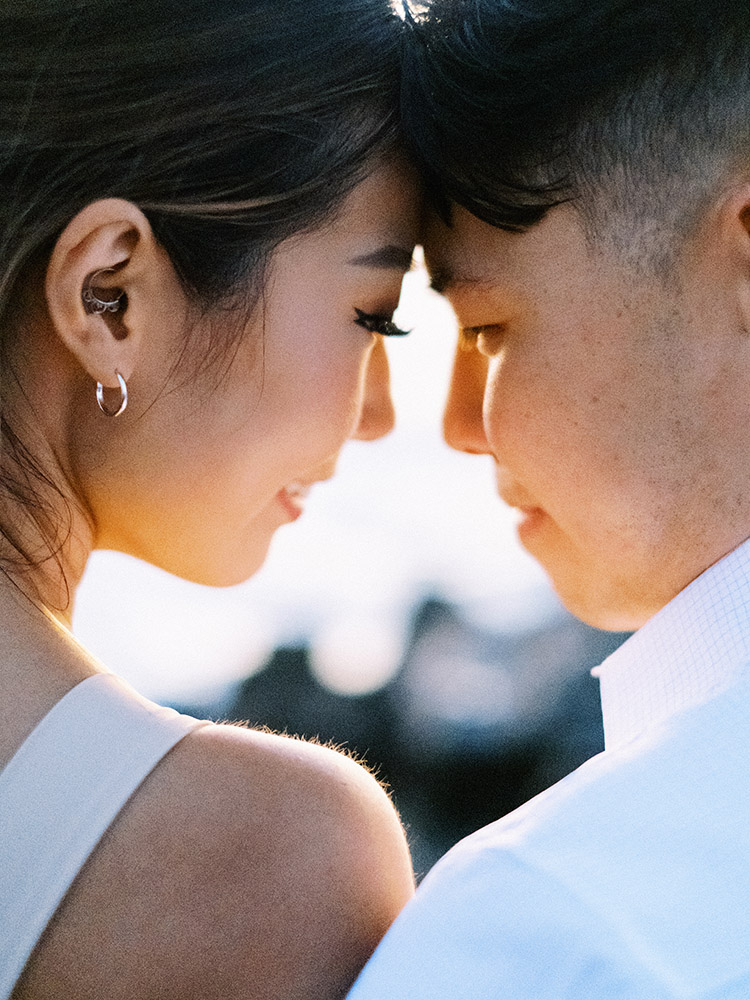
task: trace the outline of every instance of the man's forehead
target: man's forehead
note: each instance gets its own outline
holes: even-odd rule
[[[425,264],[431,279],[431,287],[442,294],[452,294],[460,291],[481,290],[491,285],[496,277],[498,265],[503,254],[502,232],[478,219],[459,206],[454,206],[449,224],[431,212],[425,222],[422,241],[424,249]]]
[[[430,278],[430,288],[443,295],[453,295],[488,291],[497,279],[498,265],[497,255],[492,254],[483,255],[475,248],[465,253],[459,245],[448,246],[444,244],[441,246],[424,244],[425,265]]]
[[[425,261],[430,279],[430,288],[439,293],[445,295],[457,294],[469,292],[480,292],[487,289],[492,285],[494,273],[489,270],[484,275],[468,269],[466,263],[460,264],[455,267],[448,265],[438,265],[432,266],[426,254]]]

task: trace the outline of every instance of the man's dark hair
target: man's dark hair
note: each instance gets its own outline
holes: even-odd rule
[[[403,106],[407,134],[426,168],[437,204],[455,201],[489,223],[508,230],[524,230],[539,221],[552,206],[574,201],[590,232],[609,235],[625,245],[635,232],[655,245],[691,225],[718,184],[740,166],[750,170],[750,3],[746,0],[502,0],[430,0],[407,14],[411,27],[403,79]]]

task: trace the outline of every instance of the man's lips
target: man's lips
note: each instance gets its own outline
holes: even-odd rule
[[[511,490],[505,489],[499,484],[498,491],[501,499],[516,512],[518,517],[517,529],[522,540],[527,535],[540,525],[547,515],[543,509],[532,502],[529,498]]]
[[[513,509],[517,512],[519,519],[519,526],[538,521],[546,516],[545,512],[542,508],[536,507],[516,507]]]
[[[498,476],[497,488],[500,499],[510,507],[523,513],[526,513],[541,509],[528,497],[525,492],[516,488],[512,488],[509,484],[503,483],[500,476]]]
[[[523,544],[529,539],[531,535],[537,531],[547,519],[546,513],[542,508],[533,506],[527,504],[521,505],[516,504],[511,505],[517,516],[516,528],[520,540]]]

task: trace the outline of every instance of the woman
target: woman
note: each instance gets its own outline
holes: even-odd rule
[[[309,486],[330,476],[347,437],[377,438],[393,425],[383,338],[399,332],[391,320],[415,238],[417,204],[411,172],[399,156],[396,114],[400,25],[386,0],[128,0],[18,0],[0,13],[0,275],[2,456],[0,642],[0,996],[19,998],[320,998],[341,996],[413,888],[403,831],[383,791],[358,764],[331,750],[237,727],[203,724],[154,707],[111,676],[78,645],[67,630],[76,585],[94,546],[124,550],[193,581],[221,586],[241,581],[259,568],[275,528],[299,516]]]

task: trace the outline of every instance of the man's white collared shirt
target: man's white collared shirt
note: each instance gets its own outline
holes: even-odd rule
[[[704,573],[595,670],[601,684],[606,750],[510,815],[462,841],[438,863],[393,926],[349,994],[352,1000],[617,1000],[750,1000],[750,540]]]

